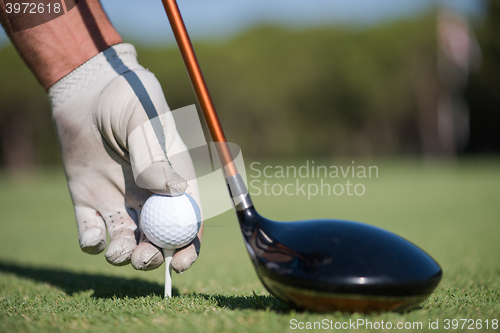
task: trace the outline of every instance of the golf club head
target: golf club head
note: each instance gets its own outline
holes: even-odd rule
[[[360,312],[385,311],[391,310],[403,311],[416,307],[429,296],[440,282],[442,275],[441,267],[429,255],[412,243],[394,234],[379,228],[361,223],[338,220],[316,220],[292,222],[278,222],[269,220],[259,215],[253,205],[237,213],[247,249],[260,279],[269,292],[282,301],[294,307],[322,312],[335,311]]]

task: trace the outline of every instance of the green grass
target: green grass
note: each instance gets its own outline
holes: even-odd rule
[[[443,266],[444,277],[437,289],[420,308],[406,313],[352,314],[336,313],[320,314],[291,310],[268,294],[254,272],[243,244],[234,213],[228,212],[207,222],[201,257],[191,269],[183,274],[174,276],[174,298],[163,300],[163,268],[150,272],[136,272],[130,266],[114,267],[106,263],[103,255],[91,256],[79,251],[76,229],[71,203],[62,172],[45,172],[13,179],[2,173],[0,179],[0,332],[65,332],[69,330],[100,332],[168,332],[291,332],[290,320],[295,319],[300,322],[317,322],[325,319],[335,322],[363,319],[373,322],[423,322],[423,330],[416,328],[416,332],[427,330],[429,320],[438,321],[442,332],[445,319],[482,319],[485,331],[485,322],[500,318],[500,160],[495,159],[464,160],[454,164],[426,164],[397,161],[365,164],[379,166],[379,178],[350,180],[365,185],[366,193],[362,196],[317,196],[308,200],[302,196],[253,196],[254,202],[262,214],[272,219],[289,220],[328,217],[363,221],[399,234],[417,244],[435,258]],[[340,162],[316,161],[316,165],[342,165]],[[280,179],[279,184],[289,183],[290,179]],[[318,178],[307,180],[303,182],[319,182]],[[346,181],[333,179],[332,184]],[[279,180],[269,179],[272,185]],[[256,175],[248,169],[248,175]]]

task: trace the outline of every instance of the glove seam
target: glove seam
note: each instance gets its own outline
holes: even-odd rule
[[[114,70],[107,57],[114,52],[124,64],[131,66],[140,66],[137,61],[137,54],[133,44],[121,43],[116,45],[112,46],[93,57],[78,67],[51,86],[48,92],[48,97],[53,109],[58,107],[80,91],[93,83],[100,77]],[[117,73],[118,76],[124,73]]]

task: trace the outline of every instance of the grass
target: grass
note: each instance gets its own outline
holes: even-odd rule
[[[451,164],[427,164],[396,161],[378,163],[379,178],[350,180],[355,183],[364,183],[366,191],[363,196],[315,196],[309,200],[303,196],[253,196],[254,202],[265,217],[286,220],[329,217],[362,221],[394,232],[416,243],[435,258],[443,266],[444,277],[437,289],[420,308],[406,313],[351,314],[339,313],[321,314],[291,310],[268,294],[259,281],[250,263],[233,212],[228,212],[206,222],[206,230],[200,259],[188,272],[174,276],[174,298],[163,300],[163,269],[150,272],[136,272],[130,266],[114,267],[106,263],[102,254],[97,256],[86,255],[79,250],[71,202],[62,172],[52,171],[12,178],[5,174],[0,175],[0,332],[65,332],[69,330],[85,332],[166,332],[292,332],[290,321],[296,319],[298,323],[330,321],[334,324],[362,319],[377,323],[422,323],[422,329],[415,327],[409,331],[427,331],[429,323],[438,320],[440,331],[444,330],[445,319],[481,319],[484,331],[488,320],[489,331],[493,319],[500,319],[500,159],[474,159]],[[285,185],[295,179],[268,179],[268,183]],[[316,161],[316,165],[342,165],[331,161]],[[466,330],[471,321],[462,328],[463,322],[458,321],[458,331]],[[306,183],[319,183],[319,179],[299,179]],[[332,185],[346,180],[328,179]],[[350,330],[357,332],[365,331],[365,326]],[[248,168],[248,176],[257,174]],[[306,161],[294,161],[300,166]],[[269,164],[262,162],[260,169]]]

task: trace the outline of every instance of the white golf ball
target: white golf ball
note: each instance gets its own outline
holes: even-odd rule
[[[195,200],[185,192],[183,195],[177,196],[152,195],[144,204],[141,214],[141,226],[142,230],[148,239],[157,246],[164,249],[178,249],[190,243],[196,236],[201,225],[201,212]]]

